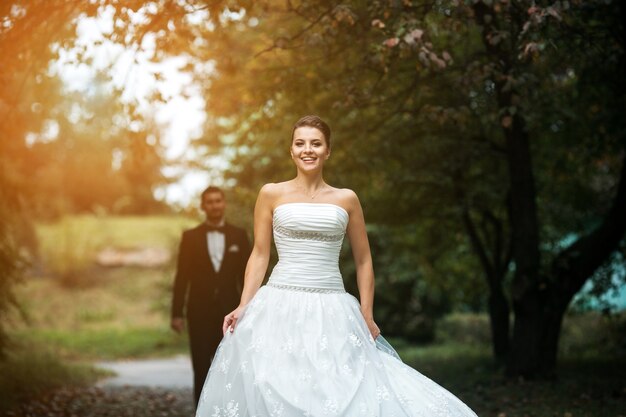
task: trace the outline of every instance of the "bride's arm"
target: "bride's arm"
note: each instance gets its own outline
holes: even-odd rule
[[[243,309],[254,296],[262,283],[269,263],[272,228],[272,209],[271,184],[265,184],[260,191],[256,203],[254,213],[254,242],[252,251],[246,266],[244,278],[244,285],[239,305],[234,311],[225,316],[223,327],[223,332],[226,332],[229,327],[232,332]]]
[[[254,245],[246,267],[244,278],[244,286],[240,302],[240,306],[245,306],[252,298],[259,288],[264,278],[269,263],[272,229],[272,203],[268,189],[272,184],[266,184],[260,190],[255,207],[254,214]]]
[[[374,286],[374,276],[373,265],[369,243],[367,236],[363,211],[357,196],[354,192],[350,192],[350,196],[347,200],[348,205],[349,221],[347,229],[347,233],[351,246],[356,269],[357,279],[357,284],[359,291],[361,311],[371,333],[374,338],[378,336],[380,332],[373,318]]]

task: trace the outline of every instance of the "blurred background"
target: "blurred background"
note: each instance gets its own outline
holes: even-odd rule
[[[180,232],[200,222],[199,193],[210,184],[225,188],[228,203],[227,220],[252,232],[252,207],[261,184],[290,179],[295,173],[288,154],[292,124],[304,114],[318,114],[331,125],[333,149],[325,174],[330,185],[355,189],[364,208],[376,270],[376,321],[405,361],[456,393],[482,416],[624,416],[626,400],[626,167],[625,8],[618,0],[528,1],[524,0],[226,1],[178,0],[5,0],[0,5],[0,353],[0,412],[16,415],[91,415],[104,407],[87,389],[107,374],[93,366],[96,361],[164,357],[187,353],[187,341],[169,330],[170,293]],[[341,264],[347,290],[357,294],[349,244],[344,245]],[[62,401],[35,409],[24,405],[60,390],[69,390]],[[182,415],[169,403],[159,405],[161,415]]]

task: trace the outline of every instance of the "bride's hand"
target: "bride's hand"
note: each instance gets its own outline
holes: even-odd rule
[[[371,334],[374,339],[376,339],[380,334],[381,333],[379,328],[372,317],[366,318],[368,317],[365,317],[365,321]]]
[[[228,314],[224,317],[223,328],[222,328],[224,336],[227,331],[233,332],[237,323],[238,319],[239,319],[244,308],[243,306],[239,306],[234,310]]]

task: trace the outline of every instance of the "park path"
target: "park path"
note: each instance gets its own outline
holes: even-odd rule
[[[190,357],[181,355],[176,357],[157,359],[128,360],[120,361],[100,362],[94,363],[97,367],[114,372],[116,375],[98,382],[98,386],[103,387],[129,386],[140,387],[157,387],[179,389],[192,388],[193,376]]]

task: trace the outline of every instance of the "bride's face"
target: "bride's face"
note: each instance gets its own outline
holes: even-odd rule
[[[321,169],[325,161],[330,156],[330,151],[323,133],[315,127],[298,127],[294,132],[290,151],[293,160],[297,168],[306,171]]]

